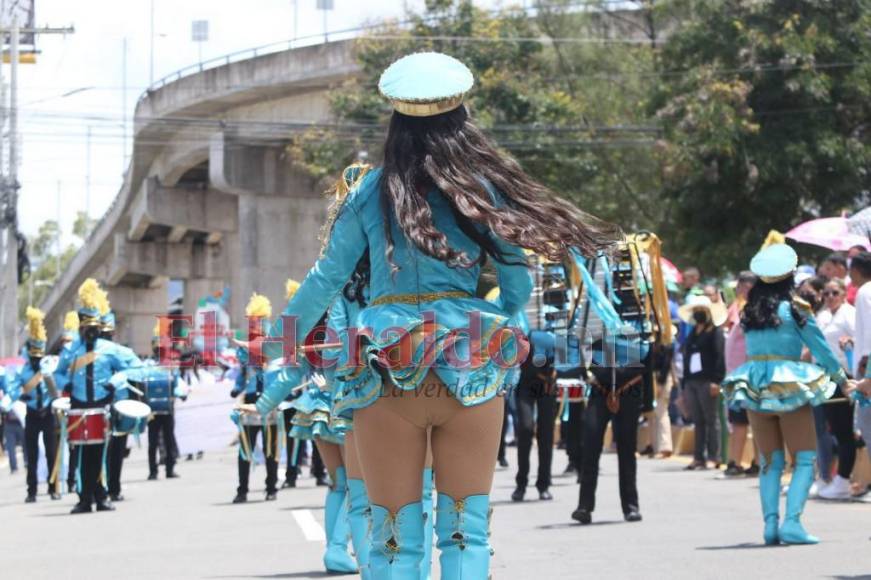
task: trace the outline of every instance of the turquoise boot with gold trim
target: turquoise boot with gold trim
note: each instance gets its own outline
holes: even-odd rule
[[[490,500],[488,495],[475,495],[456,500],[445,494],[439,493],[436,508],[437,517],[435,525],[439,548],[441,552],[440,558],[441,576],[442,580],[486,580],[489,576],[489,567],[492,550],[489,543]]]
[[[369,562],[370,576],[372,580],[419,580],[424,554],[424,514],[422,502],[418,501],[404,506],[394,514],[384,507],[377,505],[371,505],[371,542]]]

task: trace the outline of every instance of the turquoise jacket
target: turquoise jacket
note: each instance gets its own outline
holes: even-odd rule
[[[94,346],[95,358],[93,364],[93,378],[92,389],[87,388],[87,367],[79,364],[73,372],[72,366],[75,361],[87,354],[85,341],[74,341],[69,348],[62,351],[54,377],[57,388],[69,392],[73,402],[87,406],[105,402],[113,398],[117,400],[127,398],[126,376],[122,371],[143,366],[142,362],[131,349],[105,339],[96,339]]]
[[[380,332],[392,326],[406,326],[410,322],[421,321],[420,313],[433,308],[439,316],[438,322],[468,324],[466,311],[474,309],[502,316],[512,316],[525,305],[532,290],[532,284],[523,250],[503,241],[491,233],[487,233],[509,261],[517,265],[495,263],[501,292],[498,306],[474,297],[480,273],[480,265],[469,268],[452,268],[445,263],[424,255],[408,243],[395,220],[391,218],[391,227],[394,244],[393,262],[401,269],[393,275],[385,256],[386,242],[379,187],[381,169],[376,169],[369,172],[349,195],[338,215],[324,255],[309,272],[299,289],[283,311],[283,316],[297,318],[297,337],[304,337],[333,302],[352,274],[358,261],[368,246],[371,266],[370,283],[370,305],[387,296],[436,294],[442,292],[463,292],[471,298],[454,298],[430,301],[419,304],[387,304],[365,308],[358,317],[356,325],[373,329],[376,340],[381,338]],[[439,190],[427,193],[435,227],[446,235],[451,246],[474,258],[479,252],[478,245],[461,231],[453,215],[450,203]]]
[[[380,168],[368,173],[348,195],[335,221],[325,252],[306,276],[301,286],[283,311],[283,317],[295,317],[297,343],[301,341],[336,298],[352,274],[360,258],[368,248],[371,266],[369,306],[356,315],[355,326],[372,334],[372,353],[397,343],[396,329],[411,331],[424,323],[424,313],[432,313],[439,328],[436,338],[440,341],[451,331],[469,327],[469,312],[479,312],[485,340],[508,323],[508,319],[524,307],[533,288],[523,250],[504,241],[482,226],[476,226],[480,232],[489,237],[502,253],[506,263],[494,261],[501,293],[498,305],[475,297],[481,270],[479,264],[468,268],[454,268],[443,262],[425,255],[408,242],[394,218],[389,219],[394,244],[393,261],[400,269],[393,273],[386,257],[386,241],[380,191]],[[483,402],[495,394],[505,380],[504,369],[486,369],[480,373],[436,363],[433,367],[441,379],[464,404]],[[451,247],[465,252],[471,258],[478,257],[479,246],[459,228],[449,201],[439,190],[433,189],[427,195],[435,227],[445,234]],[[402,388],[413,389],[423,380],[427,369],[410,369],[402,377],[393,372],[393,380]],[[468,356],[468,342],[461,338],[451,345],[459,358]],[[270,357],[281,356],[280,345],[267,343],[263,348]],[[304,371],[298,367],[286,377],[298,384]],[[469,396],[460,394],[468,383],[476,383]],[[281,336],[281,320],[273,326],[273,336]],[[484,390],[478,393],[478,383]]]
[[[39,382],[39,384],[26,394],[22,394],[23,388],[31,379],[37,373],[33,371],[29,359],[17,372],[12,378],[9,385],[8,390],[12,401],[20,400],[24,402],[29,410],[41,410],[50,407],[52,399],[44,379]]]
[[[833,394],[836,385],[843,384],[847,378],[836,357],[831,351],[810,310],[800,302],[796,302],[798,308],[807,309],[807,319],[803,327],[798,324],[792,314],[792,303],[783,300],[778,307],[778,315],[781,321],[779,326],[762,330],[751,330],[746,332],[746,347],[748,360],[725,378],[723,386],[732,405],[760,412],[788,412],[806,404],[819,405]],[[803,346],[808,348],[817,364],[800,361]]]

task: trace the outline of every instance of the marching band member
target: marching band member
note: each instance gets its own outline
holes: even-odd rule
[[[79,340],[78,327],[79,329],[79,322],[78,313],[74,310],[66,312],[63,325],[64,330],[61,339],[62,347],[62,351],[70,349],[75,342]],[[68,444],[68,455],[67,489],[69,493],[75,492],[75,474],[77,470],[77,456],[74,452],[74,448],[72,444]]]
[[[12,378],[9,388],[9,394],[12,401],[20,400],[26,402],[27,410],[25,424],[25,448],[27,455],[27,503],[35,503],[37,494],[37,472],[39,451],[38,438],[42,435],[46,463],[49,475],[53,473],[53,464],[57,460],[56,455],[55,419],[50,405],[57,395],[51,376],[45,377],[41,371],[41,363],[45,354],[46,340],[46,333],[44,325],[44,314],[37,309],[28,306],[26,313],[29,335],[25,346],[28,357],[27,361]],[[49,483],[50,498],[57,501],[60,497],[56,483]]]
[[[815,427],[810,407],[824,403],[839,385],[848,392],[856,385],[848,378],[818,327],[809,305],[793,295],[797,256],[794,250],[784,243],[774,243],[763,247],[752,259],[749,269],[760,278],[750,292],[741,317],[741,325],[745,332],[748,361],[729,374],[722,382],[730,404],[746,409],[761,458],[760,497],[765,525],[763,538],[766,544],[812,544],[820,541],[804,529],[800,520],[814,477],[816,450]],[[785,515],[781,525],[779,505],[781,477],[785,467],[784,444],[794,457],[794,469],[787,494]],[[819,365],[800,361],[803,345],[808,348]]]
[[[175,435],[174,404],[176,397],[185,400],[187,395],[180,385],[178,369],[162,366],[161,362],[170,360],[168,354],[161,357],[163,352],[160,343],[160,321],[157,322],[152,339],[152,358],[145,360],[143,369],[147,369],[147,373],[137,385],[145,394],[145,401],[152,409],[152,417],[148,424],[148,453],[149,473],[148,480],[158,480],[158,453],[161,436],[166,451],[165,458],[165,471],[167,479],[178,478],[175,468],[179,453]]]
[[[124,497],[121,493],[121,476],[124,460],[129,452],[127,447],[128,439],[128,432],[116,432],[114,430],[109,442],[107,454],[108,488],[109,497],[114,502],[124,501]],[[111,308],[105,291],[102,296],[100,321],[101,323],[100,338],[110,342],[120,351],[124,352],[124,357],[128,359],[137,358],[132,350],[114,342],[115,326],[115,315]]]
[[[266,464],[266,500],[271,501],[277,499],[278,441],[276,425],[271,424],[243,425],[240,430],[240,452],[237,463],[239,483],[233,503],[242,503],[247,502],[250,468],[258,434],[262,432],[263,441],[262,446]],[[244,395],[244,404],[255,404],[267,385],[267,376],[273,377],[264,372],[263,359],[259,353],[252,355],[246,342],[236,341],[238,346],[237,354],[241,367],[234,387],[230,394],[234,398]],[[265,335],[269,317],[272,313],[270,301],[265,297],[254,293],[246,308],[246,315],[248,319],[248,341],[253,341]]]
[[[296,409],[291,405],[283,410],[281,419],[284,423],[284,429],[287,437],[286,446],[286,463],[285,480],[281,487],[295,488],[298,476],[300,470],[298,465],[300,449],[297,447],[305,444],[303,440],[297,439],[291,435],[292,429],[292,420],[296,413]],[[299,286],[299,282],[292,279],[288,279],[285,286],[286,294],[286,299],[289,300],[295,293]],[[284,400],[290,403],[298,397],[298,393],[291,393]]]
[[[141,366],[141,361],[130,351],[100,337],[102,323],[99,309],[102,298],[102,291],[94,279],[87,279],[78,290],[81,307],[79,311],[80,325],[79,330],[80,340],[73,342],[71,347],[63,351],[55,374],[55,383],[70,395],[72,409],[97,409],[109,405],[113,400],[126,398],[124,370]],[[78,445],[76,449],[79,477],[81,481],[78,504],[70,512],[74,514],[92,512],[92,504],[96,503],[97,511],[109,511],[114,509],[101,482],[101,471],[106,444]]]
[[[418,53],[396,61],[382,76],[379,87],[395,105],[385,147],[383,168],[369,171],[348,195],[335,220],[327,248],[284,311],[288,321],[296,323],[296,336],[306,336],[349,280],[362,256],[368,251],[371,267],[369,304],[356,316],[356,327],[370,330],[356,372],[345,380],[340,397],[345,411],[353,411],[354,432],[372,512],[369,570],[372,578],[418,578],[425,555],[422,469],[425,464],[430,430],[438,499],[436,527],[443,579],[488,577],[490,552],[488,537],[489,500],[504,406],[498,395],[514,374],[525,345],[508,326],[509,318],[525,305],[532,287],[522,246],[556,260],[564,258],[572,245],[589,254],[611,240],[611,226],[599,224],[528,177],[515,162],[497,150],[470,121],[461,101],[473,84],[471,72],[458,60],[436,53]],[[494,261],[502,291],[498,306],[474,297],[483,261]],[[297,365],[283,368],[285,384],[299,384],[304,370]],[[470,338],[470,311],[474,331],[482,329],[480,342]],[[268,409],[271,402],[262,400],[257,409]],[[528,227],[547,222],[552,228]]]

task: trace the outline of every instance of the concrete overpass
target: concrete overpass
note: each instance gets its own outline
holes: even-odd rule
[[[193,74],[143,94],[136,107],[132,159],[117,197],[42,305],[50,340],[61,332],[64,313],[76,306],[78,285],[88,277],[95,277],[107,286],[118,321],[117,338],[140,352],[147,352],[155,316],[168,312],[168,280],[177,279],[184,281],[184,310],[192,314],[200,297],[229,285],[232,291],[230,312],[235,327],[241,322],[249,295],[256,290],[269,296],[277,310],[284,306],[284,279],[303,277],[319,251],[318,233],[325,216],[326,200],[312,180],[294,171],[286,153],[291,127],[329,121],[328,91],[357,71],[350,40],[277,52],[228,64]]]

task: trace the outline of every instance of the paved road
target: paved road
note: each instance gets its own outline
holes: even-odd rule
[[[499,470],[494,488],[493,575],[495,579],[641,578],[696,579],[729,577],[754,578],[871,578],[871,503],[810,503],[805,516],[809,528],[825,540],[819,546],[765,548],[760,545],[761,528],[755,480],[724,480],[716,471],[683,473],[681,460],[640,460],[641,499],[644,523],[624,524],[617,499],[616,457],[605,455],[594,526],[580,527],[568,519],[576,501],[577,487],[572,479],[557,477],[554,489],[555,501],[512,504],[513,472]],[[9,476],[4,465],[0,481],[0,578],[65,578],[322,578],[322,543],[317,537],[323,517],[323,490],[306,477],[299,489],[282,491],[276,503],[263,502],[257,486],[248,505],[231,505],[235,484],[235,452],[228,451],[208,454],[201,460],[179,464],[180,480],[148,482],[143,450],[134,450],[125,467],[125,500],[114,513],[68,516],[73,496],[54,503],[42,495],[36,505],[24,505],[24,475]],[[262,486],[263,468],[258,466],[252,480]],[[559,452],[556,471],[561,473],[565,456]]]

